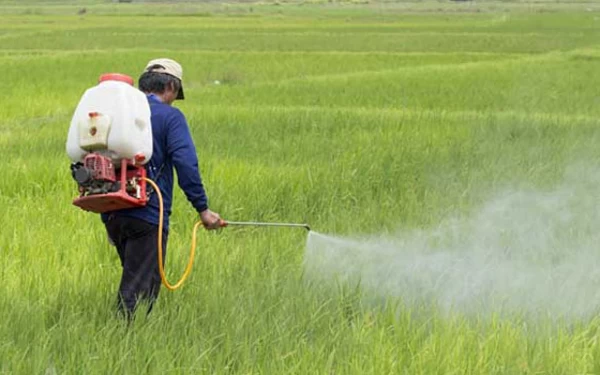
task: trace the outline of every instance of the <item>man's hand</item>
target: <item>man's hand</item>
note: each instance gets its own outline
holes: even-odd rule
[[[209,230],[213,230],[221,228],[222,219],[221,218],[218,213],[213,212],[209,209],[206,210],[200,213],[200,217],[205,229]]]

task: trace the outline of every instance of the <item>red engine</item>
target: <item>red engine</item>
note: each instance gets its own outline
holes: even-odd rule
[[[111,159],[98,153],[91,153],[86,156],[82,162],[71,165],[72,176],[78,184],[80,196],[72,203],[85,210],[100,213],[120,209],[144,206],[147,202],[146,189],[146,171],[144,167],[126,159],[122,160],[119,166],[115,167]]]
[[[116,174],[114,166],[111,159],[99,154],[91,153],[84,158],[83,163],[72,164],[71,168],[73,177],[77,182],[80,188],[80,192],[84,195],[107,193],[118,190],[118,185],[116,179]]]
[[[111,159],[98,154],[88,154],[84,159],[83,166],[88,170],[92,172],[92,176],[91,176],[94,180],[98,180],[115,183],[115,169]]]

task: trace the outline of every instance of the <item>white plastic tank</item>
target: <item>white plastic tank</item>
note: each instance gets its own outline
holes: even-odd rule
[[[86,90],[77,107],[71,121],[66,147],[67,152],[72,162],[80,162],[89,152],[97,152],[112,158],[114,162],[118,162],[122,159],[136,159],[140,165],[148,162],[152,155],[152,133],[150,108],[145,94],[133,86],[133,81],[130,77],[120,74],[105,74],[100,77],[98,85]]]

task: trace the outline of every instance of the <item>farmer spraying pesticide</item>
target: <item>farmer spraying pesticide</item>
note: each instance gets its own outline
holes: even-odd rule
[[[111,243],[116,247],[123,269],[119,290],[119,310],[130,316],[140,300],[146,300],[151,308],[159,293],[161,281],[158,247],[162,247],[162,264],[166,251],[174,181],[173,169],[177,170],[178,184],[200,216],[202,224],[208,229],[217,229],[220,225],[220,216],[209,209],[207,196],[204,189],[195,148],[185,117],[179,110],[171,106],[174,101],[185,99],[182,84],[182,67],[175,61],[168,59],[158,59],[149,62],[139,80],[139,88],[146,96],[147,104],[138,100],[135,104],[149,107],[150,123],[145,135],[150,134],[151,143],[143,146],[151,148],[151,157],[145,161],[150,152],[144,154],[134,150],[131,169],[141,169],[139,164],[146,161],[140,175],[127,180],[125,184],[138,184],[144,181],[145,173],[156,185],[156,193],[140,199],[147,200],[137,205],[119,204],[118,195],[112,202],[109,198],[87,207],[82,201],[82,208],[100,212]],[[85,147],[87,151],[100,150],[98,158],[108,154],[101,149],[114,149],[109,135],[108,140],[92,147]],[[86,178],[90,167],[81,166],[74,169],[74,176],[78,182]],[[98,199],[111,194],[118,180],[111,186],[105,185],[106,194],[100,195],[89,194],[79,200]],[[115,108],[106,104],[106,113],[88,117],[95,119],[103,115],[116,120]],[[112,139],[114,144],[135,142],[134,134],[123,134],[125,139]],[[85,134],[95,136],[99,133],[93,124],[89,130],[79,128],[80,137]],[[136,119],[132,122],[139,128],[146,126],[143,120]],[[126,85],[107,78],[108,83],[119,85],[126,91]],[[113,123],[110,130],[119,126],[126,127],[129,123],[117,124]],[[85,105],[84,98],[80,106]]]
[[[98,85],[86,91],[73,116],[67,142],[67,151],[72,161],[71,170],[80,194],[73,204],[87,211],[100,213],[110,242],[116,247],[123,269],[118,296],[118,310],[130,317],[141,300],[149,303],[149,313],[159,293],[161,283],[171,291],[180,287],[191,271],[194,256],[197,230],[200,226],[212,230],[232,225],[272,226],[310,228],[305,224],[226,221],[208,208],[208,199],[204,189],[195,148],[185,117],[179,110],[171,106],[174,101],[184,99],[182,84],[182,67],[171,59],[157,59],[149,62],[139,80],[139,90],[135,89],[131,78],[121,74],[106,74],[101,76]],[[165,277],[164,267],[174,184],[173,168],[177,171],[179,185],[201,218],[194,228],[190,257],[182,278],[176,284],[170,284]]]

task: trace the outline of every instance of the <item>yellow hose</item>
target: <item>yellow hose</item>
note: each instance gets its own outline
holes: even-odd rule
[[[162,232],[163,234],[163,199],[160,190],[155,182],[147,178],[144,178],[155,190],[157,194],[159,203],[158,252],[158,263],[160,276],[163,284],[166,288],[172,291],[180,287],[189,275],[191,272],[195,253],[196,243],[196,236],[198,228],[202,225],[202,221],[199,221],[195,224],[192,235],[192,241],[189,260],[185,270],[180,280],[175,285],[171,285],[166,278],[163,263]]]

